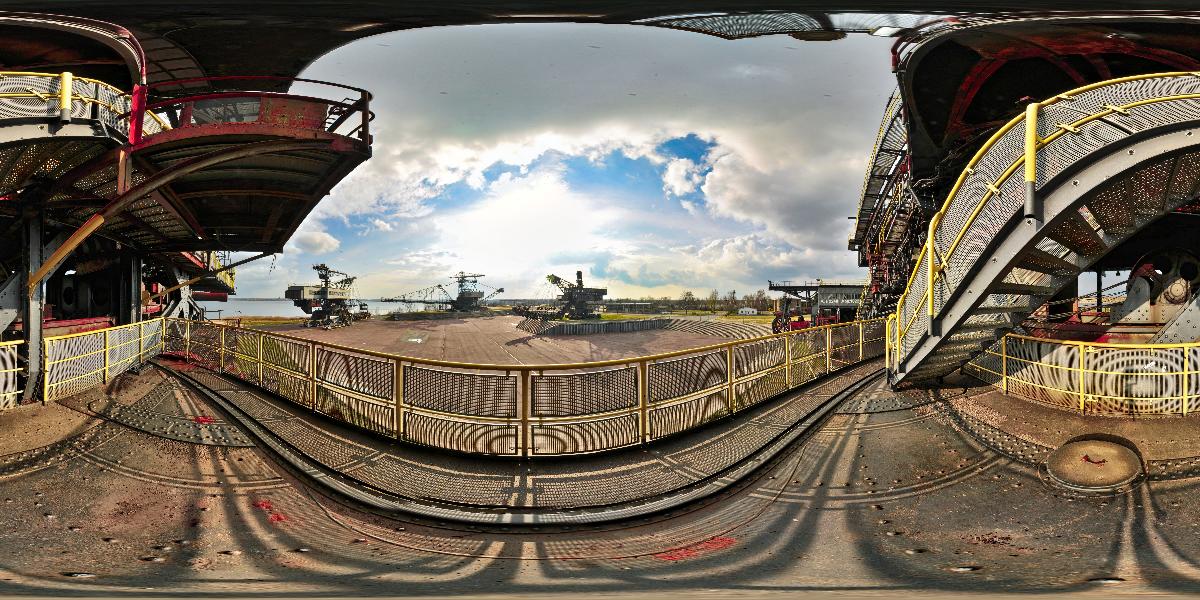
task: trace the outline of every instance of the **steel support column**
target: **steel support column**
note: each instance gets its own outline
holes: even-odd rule
[[[25,216],[23,238],[24,246],[22,272],[26,288],[30,291],[24,295],[21,302],[22,334],[26,343],[28,380],[25,386],[24,401],[30,400],[36,392],[43,388],[40,384],[43,373],[43,332],[44,284],[40,280],[32,284],[35,268],[43,262],[43,253],[44,247],[42,241],[44,231],[45,213],[39,210],[33,214]]]
[[[126,251],[121,254],[118,260],[118,271],[116,279],[117,301],[115,317],[118,325],[130,324],[140,320],[141,310],[141,259],[132,252]]]

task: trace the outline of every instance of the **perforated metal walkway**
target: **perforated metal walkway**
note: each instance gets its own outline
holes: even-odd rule
[[[392,442],[306,412],[231,378],[179,362],[161,361],[169,369],[178,369],[245,413],[275,436],[324,467],[380,490],[408,499],[479,509],[575,509],[621,505],[667,494],[714,477],[766,447],[840,391],[879,370],[879,360],[864,364],[708,427],[642,447],[593,455],[534,461],[455,455],[447,452]]]

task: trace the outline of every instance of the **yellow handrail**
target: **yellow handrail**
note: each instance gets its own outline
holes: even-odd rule
[[[1200,342],[1164,344],[1089,342],[1043,338],[1009,333],[966,366],[965,371],[998,386],[1005,393],[1013,393],[1062,408],[1086,411],[1088,404],[1094,404],[1098,412],[1122,414],[1189,414],[1192,397],[1196,394],[1190,380],[1198,372],[1192,368],[1192,354],[1200,348]],[[1125,362],[1087,358],[1107,351],[1137,353]],[[1130,383],[1149,382],[1144,395],[1129,395],[1136,390]],[[1022,394],[1023,385],[1040,391],[1035,394]],[[1161,365],[1162,370],[1147,370],[1146,364]],[[1035,349],[1053,349],[1031,355]],[[983,373],[995,378],[991,382]]]
[[[882,319],[835,324],[652,355],[602,361],[540,365],[496,365],[407,357],[301,337],[217,324],[169,319],[166,332],[187,358],[268,389],[287,399],[341,421],[393,437],[460,451],[524,456],[605,451],[663,437],[713,419],[711,402],[718,398],[724,414],[738,411],[837,369],[882,355]],[[723,376],[678,384],[661,370],[680,357],[714,357],[725,366]],[[464,427],[506,427],[514,445],[505,450],[480,450],[461,435]],[[593,406],[588,397],[551,381],[558,377],[579,378],[580,385],[601,386],[609,396]],[[473,389],[465,410],[439,401],[444,389]],[[705,407],[692,417],[670,413],[677,406],[698,401]],[[575,407],[563,415],[537,408],[535,401]],[[575,438],[584,426],[605,428],[606,436]],[[405,419],[425,419],[418,427],[409,429]],[[446,367],[459,370],[434,369],[404,372],[413,367]],[[758,349],[749,356],[736,351],[745,347]],[[612,377],[633,378],[614,384]],[[488,408],[496,401],[503,409]],[[541,443],[567,445],[545,447]]]
[[[1057,129],[1041,139],[1037,133],[1037,114],[1042,108],[1073,99],[1080,94],[1106,87],[1135,81],[1200,76],[1200,72],[1168,72],[1123,77],[1082,86],[1057,95],[1046,100],[1028,105],[1025,112],[1013,118],[991,135],[972,157],[952,187],[940,209],[931,217],[929,233],[916,259],[914,268],[897,303],[896,313],[901,317],[898,321],[897,340],[903,340],[919,313],[915,309],[907,320],[902,318],[908,305],[908,296],[919,273],[922,259],[929,260],[926,270],[926,288],[921,298],[923,304],[927,305],[930,319],[935,316],[934,287],[944,266],[955,253],[966,234],[986,205],[999,191],[999,187],[1023,165],[1026,183],[1036,184],[1036,153],[1067,133],[1077,131],[1081,125],[1118,113],[1125,113],[1131,108],[1160,102],[1200,98],[1200,94],[1182,94],[1143,99],[1120,106],[1106,105],[1103,110],[1066,124],[1059,124]],[[1005,135],[1023,121],[1029,125],[1024,140],[1024,153],[1010,164],[995,181],[988,184],[988,189],[965,220],[944,253],[938,253],[936,249],[936,234],[947,210],[951,207],[959,192],[980,162]],[[896,347],[897,361],[901,349]]]

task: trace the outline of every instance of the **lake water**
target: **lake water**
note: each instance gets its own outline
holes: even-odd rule
[[[217,310],[221,311],[219,315],[222,318],[229,318],[259,316],[264,317],[288,317],[303,318],[307,315],[289,300],[242,300],[231,297],[227,302],[215,302],[203,301],[197,303],[208,312],[209,318],[218,318]],[[371,313],[377,315],[383,315],[397,311],[415,311],[424,310],[423,306],[391,302],[367,301],[368,308]]]

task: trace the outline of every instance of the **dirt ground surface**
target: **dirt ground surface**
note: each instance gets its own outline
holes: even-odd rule
[[[515,328],[522,318],[509,316],[421,321],[368,320],[346,327],[330,330],[307,328],[297,325],[265,326],[257,328],[348,346],[413,357],[487,364],[548,364],[598,361],[648,355],[732,341],[726,338],[669,330],[575,336],[536,336]]]
[[[1142,482],[1132,492],[1110,497],[1076,497],[1046,484],[1035,468],[1006,458],[956,428],[945,405],[970,399],[971,389],[898,392],[876,386],[842,404],[821,430],[761,472],[750,485],[672,515],[586,529],[497,533],[443,524],[389,519],[355,510],[289,474],[259,448],[183,442],[122,425],[69,414],[67,405],[33,406],[0,415],[0,438],[11,444],[0,458],[0,494],[6,515],[0,537],[0,594],[59,596],[122,594],[183,597],[260,594],[284,597],[356,596],[459,597],[470,595],[524,597],[577,594],[618,597],[793,597],[796,592],[837,592],[839,597],[972,592],[1114,594],[1200,591],[1200,539],[1195,534],[1200,508],[1194,501],[1199,478]],[[115,387],[120,404],[140,403],[142,392],[155,409],[178,415],[221,415],[201,397],[185,394],[152,394],[133,384]],[[153,385],[160,374],[150,370],[136,377]]]

